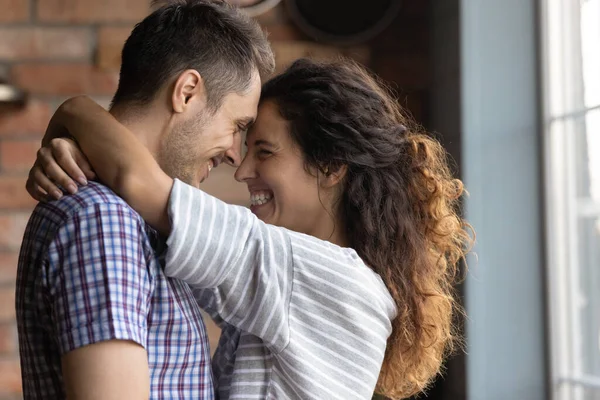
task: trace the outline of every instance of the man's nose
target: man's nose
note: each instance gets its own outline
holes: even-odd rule
[[[233,145],[224,153],[224,161],[228,164],[234,167],[239,167],[241,162],[241,135],[237,135],[234,139]]]

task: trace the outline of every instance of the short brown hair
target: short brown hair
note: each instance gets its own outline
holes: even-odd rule
[[[241,93],[248,89],[253,75],[257,71],[263,80],[274,71],[274,57],[265,34],[257,23],[238,9],[223,1],[215,0],[175,0],[166,2],[155,2],[159,7],[141,22],[136,25],[123,47],[119,86],[113,98],[113,103],[131,103],[137,105],[143,105],[149,103],[160,89],[172,78],[186,69],[195,69],[202,75],[207,92],[209,107],[218,108],[224,96],[229,93]]]

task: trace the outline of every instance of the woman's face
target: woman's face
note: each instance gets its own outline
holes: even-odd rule
[[[247,184],[251,199],[251,211],[264,222],[308,234],[313,234],[323,221],[331,218],[323,206],[327,206],[323,188],[319,194],[319,187],[316,173],[312,174],[307,171],[300,148],[293,141],[289,133],[289,122],[282,118],[275,103],[267,100],[259,105],[257,119],[248,132],[246,140],[247,153],[235,175],[236,179]]]

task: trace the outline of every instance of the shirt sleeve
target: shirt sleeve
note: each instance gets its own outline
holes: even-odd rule
[[[49,261],[46,276],[53,322],[62,354],[87,345],[113,339],[130,340],[146,348],[147,341],[147,319],[151,294],[151,277],[147,267],[149,259],[144,244],[145,232],[141,219],[123,204],[96,204],[79,210],[61,227],[49,249]]]
[[[172,230],[167,242],[169,248],[166,258],[166,274],[184,281],[193,286],[211,290],[213,294],[213,308],[225,322],[261,338],[276,353],[283,350],[289,342],[289,307],[293,274],[293,261],[290,241],[285,229],[265,224],[259,220],[246,208],[227,204],[199,190],[176,180],[170,197],[169,212],[172,224]]]

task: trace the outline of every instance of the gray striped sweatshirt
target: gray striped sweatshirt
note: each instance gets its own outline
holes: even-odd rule
[[[176,180],[169,200],[169,212],[172,223],[172,231],[168,239],[169,249],[166,256],[166,275],[188,282],[195,289],[197,299],[223,329],[221,339],[213,360],[215,387],[220,399],[371,399],[384,357],[387,339],[391,332],[391,320],[395,317],[396,307],[381,278],[365,265],[354,250],[340,247],[313,237],[263,223],[246,208],[227,204],[201,191]]]

